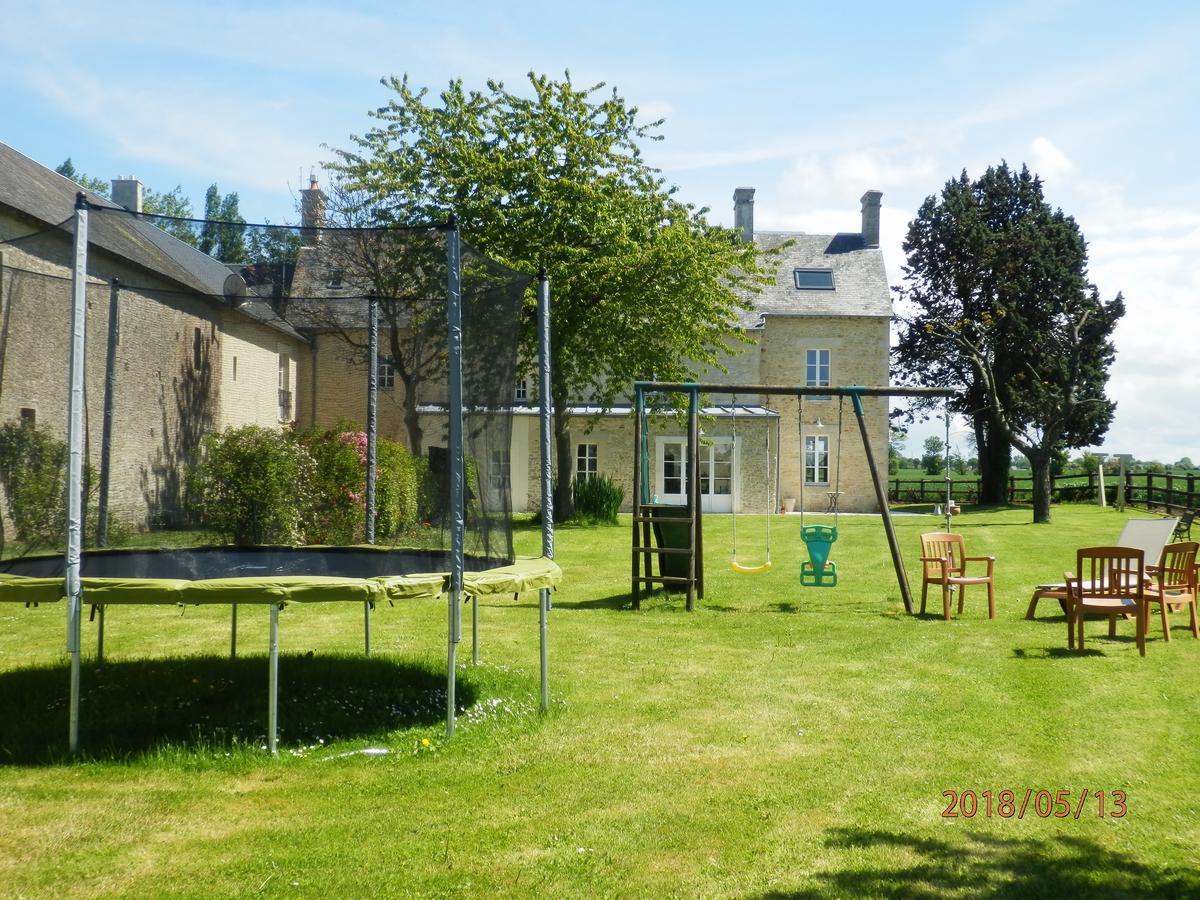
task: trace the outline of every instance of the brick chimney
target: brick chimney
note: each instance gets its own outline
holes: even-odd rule
[[[862,231],[864,246],[868,248],[878,248],[880,241],[880,210],[882,191],[871,189],[865,192],[861,199]]]
[[[139,213],[143,212],[144,186],[135,176],[111,179],[111,198],[113,202],[132,212]]]
[[[734,203],[734,229],[740,232],[743,242],[750,243],[754,238],[754,215],[753,210],[755,189],[751,187],[740,187],[735,189],[733,197]]]
[[[302,228],[319,228],[324,226],[327,200],[326,194],[320,189],[318,180],[315,175],[310,175],[310,183],[308,189],[300,191],[301,201]]]

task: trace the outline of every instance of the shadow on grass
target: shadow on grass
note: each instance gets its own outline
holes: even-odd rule
[[[1063,646],[1036,649],[1014,648],[1013,658],[1028,660],[1064,659],[1077,659],[1083,657],[1103,657],[1107,655],[1101,650],[1086,646],[1082,653],[1076,650]]]
[[[84,759],[126,759],[174,746],[202,752],[227,751],[235,747],[260,747],[266,743],[268,692],[267,660],[264,656],[237,658],[200,656],[192,657],[84,663],[81,674],[80,741]],[[445,716],[446,674],[424,666],[379,657],[282,655],[279,664],[279,738],[281,748],[380,735],[396,729],[434,724]],[[0,672],[0,764],[42,765],[64,762],[67,758],[69,666],[65,663]],[[461,674],[455,698],[460,711],[473,705],[478,691]]]
[[[627,592],[605,597],[575,601],[552,599],[552,606],[556,608],[586,610],[605,609],[619,610],[632,608],[631,595]],[[643,603],[647,595],[643,594]]]
[[[845,852],[845,868],[815,874],[819,887],[767,893],[766,898],[853,897],[1056,897],[1200,897],[1200,872],[1191,868],[1158,869],[1104,844],[1073,836],[1019,839],[968,832],[954,840],[915,837],[904,833],[856,828],[831,830],[825,842],[829,850]],[[877,860],[863,861],[864,851],[878,853]]]

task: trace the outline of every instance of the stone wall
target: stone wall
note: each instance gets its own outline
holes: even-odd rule
[[[119,278],[119,340],[116,351],[113,440],[110,475],[110,508],[113,518],[133,527],[177,523],[181,517],[185,468],[205,435],[216,428],[253,422],[278,427],[276,349],[281,341],[304,346],[281,333],[259,325],[205,297],[189,293],[153,273],[92,247],[89,252],[87,300],[86,419],[88,460],[98,473],[101,453],[111,278]],[[59,231],[0,249],[0,421],[13,421],[30,409],[38,426],[65,441],[67,430],[71,328],[70,233]],[[31,232],[29,223],[0,214],[0,237]],[[237,354],[239,375],[235,391],[227,363]],[[269,380],[264,373],[268,355],[272,360]]]

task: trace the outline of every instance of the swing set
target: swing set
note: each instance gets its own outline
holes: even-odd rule
[[[703,540],[700,486],[700,456],[699,401],[701,394],[731,393],[735,454],[737,446],[737,395],[795,396],[797,400],[797,425],[804,462],[800,488],[801,536],[810,557],[801,563],[800,584],[813,587],[834,587],[837,583],[837,566],[829,557],[838,536],[838,497],[840,490],[842,429],[844,401],[849,396],[855,415],[904,606],[909,615],[913,613],[913,603],[882,480],[872,451],[862,397],[951,397],[960,393],[959,389],[898,386],[865,387],[732,385],[701,383],[634,382],[635,458],[633,495],[632,594],[633,608],[639,610],[642,590],[660,584],[686,586],[686,609],[693,610],[695,597],[703,598]],[[650,484],[647,396],[661,394],[686,394],[688,398],[688,428],[686,470],[686,504],[669,505],[651,501]],[[817,467],[816,447],[809,453],[803,435],[803,400],[804,396],[838,397],[838,439],[834,487],[830,503],[834,525],[804,523],[804,484]],[[732,569],[736,572],[755,575],[771,568],[770,518],[778,507],[779,463],[775,462],[772,496],[770,427],[763,446],[767,458],[766,555],[764,562],[751,566],[739,560],[736,533],[738,515],[733,515]],[[684,540],[670,542],[662,540],[665,527],[679,528]]]

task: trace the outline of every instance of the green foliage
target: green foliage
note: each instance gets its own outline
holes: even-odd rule
[[[625,497],[625,491],[607,475],[598,474],[587,478],[577,478],[573,485],[573,498],[577,517],[590,524],[617,524],[620,509]]]
[[[235,191],[222,196],[215,182],[207,189],[205,199],[205,222],[201,228],[197,243],[198,249],[226,263],[246,262],[247,254],[245,235],[245,219],[241,217],[239,210],[239,196]]]
[[[68,451],[66,444],[33,425],[9,421],[0,427],[0,484],[4,487],[8,517],[13,523],[16,537],[28,550],[61,548],[65,546],[67,501]],[[85,508],[83,525],[85,542],[94,540],[97,521],[96,500],[97,482],[93,468],[85,463],[82,474]],[[110,534],[118,534],[124,526],[110,521]]]
[[[189,486],[204,525],[240,546],[268,543],[291,544],[303,542],[310,515],[312,487],[316,478],[316,463],[304,446],[281,432],[250,425],[209,435],[204,439],[202,457],[189,471]]]
[[[327,432],[313,430],[300,435],[299,440],[314,462],[310,514],[306,529],[306,541],[317,544],[351,544],[364,540],[365,518],[365,482],[366,436],[354,426],[340,423]]]
[[[936,436],[929,436],[924,442],[924,453],[921,459],[921,464],[925,472],[930,475],[934,475],[944,472],[944,461],[945,444],[942,439]]]
[[[377,443],[376,528],[377,539],[389,538],[410,530],[418,524],[419,478],[417,460],[401,443],[381,438]]]
[[[16,422],[9,422],[0,427],[0,482],[3,486],[8,504],[7,514],[13,523],[16,538],[31,548],[62,546],[65,532],[67,445],[34,426]]]
[[[645,123],[617,92],[602,93],[604,85],[580,88],[567,75],[562,82],[530,73],[527,93],[517,95],[493,80],[480,92],[453,81],[435,100],[400,77],[384,80],[396,96],[371,114],[379,123],[329,164],[380,225],[444,221],[452,211],[474,247],[514,269],[533,272],[544,265],[554,289],[552,399],[557,410],[599,387],[598,404],[611,405],[632,380],[653,374],[664,380],[684,380],[696,366],[718,366],[718,351],[738,334],[737,315],[749,306],[748,295],[771,281],[756,245],[739,241],[734,231],[708,223],[705,210],[686,205],[642,157],[642,144],[661,139],[658,121]],[[559,460],[570,458],[570,438],[564,419],[555,421]],[[523,334],[525,360],[536,360],[534,329]],[[559,517],[570,511],[570,484],[556,497]]]
[[[901,322],[893,359],[898,376],[924,385],[963,384],[965,393],[951,401],[951,409],[972,418],[977,436],[982,436],[979,455],[989,495],[1000,469],[1006,468],[1009,445],[1028,457],[1035,479],[1034,521],[1049,521],[1048,473],[1058,449],[1099,444],[1111,421],[1115,405],[1103,395],[1115,352],[1111,335],[1125,308],[1122,296],[1104,303],[1095,286],[1087,282],[1087,249],[1076,221],[1045,202],[1040,179],[1023,166],[1019,172],[1002,163],[972,181],[965,172],[946,183],[940,195],[927,197],[911,224],[903,247],[908,257],[902,296],[917,312]]]
[[[191,219],[194,214],[191,201],[184,196],[180,185],[176,185],[170,192],[160,193],[146,187],[144,192],[143,212],[180,219]],[[159,220],[154,223],[160,228],[193,247],[197,246],[198,236],[191,221],[179,221]]]
[[[110,196],[110,183],[102,179],[89,176],[77,170],[69,156],[65,161],[55,168],[55,172],[74,182],[83,188],[106,198]]]

